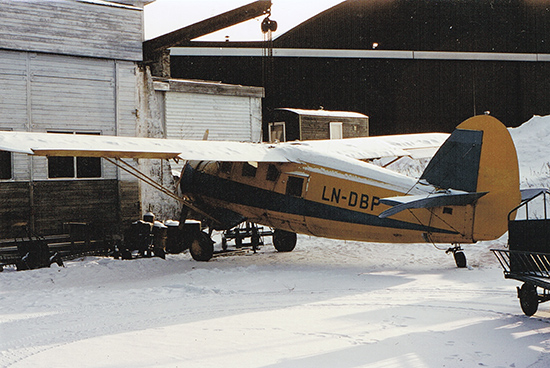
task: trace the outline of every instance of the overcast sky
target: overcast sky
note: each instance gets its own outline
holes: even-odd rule
[[[172,31],[253,2],[252,0],[156,0],[155,2],[145,6],[144,16],[145,20],[145,38],[150,39]],[[278,22],[278,30],[273,35],[274,39],[278,36],[315,15],[343,1],[344,0],[273,0],[271,19]],[[260,29],[261,22],[264,17],[254,19],[200,38],[200,40],[219,41],[224,41],[226,36],[230,36],[230,41],[252,41],[263,40],[263,35]]]

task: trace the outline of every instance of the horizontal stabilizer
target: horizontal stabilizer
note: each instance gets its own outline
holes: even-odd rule
[[[528,188],[526,189],[522,189],[520,190],[521,194],[521,200],[522,202],[528,200],[529,200],[539,195],[540,193],[548,191],[548,189],[546,188]]]
[[[434,194],[411,196],[402,196],[385,198],[380,200],[381,203],[392,206],[393,207],[383,212],[378,216],[381,218],[385,218],[396,214],[406,209],[429,208],[445,206],[461,206],[471,204],[489,192],[467,192],[451,190],[446,190]]]

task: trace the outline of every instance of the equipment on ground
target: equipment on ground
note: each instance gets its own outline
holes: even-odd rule
[[[537,311],[539,304],[550,300],[550,220],[547,207],[550,196],[550,192],[545,188],[526,191],[527,197],[521,204],[510,212],[508,218],[508,245],[508,249],[491,249],[497,258],[504,271],[505,278],[524,282],[522,286],[517,288],[518,297],[522,311],[528,316],[534,315]],[[518,217],[523,215],[524,210],[524,218],[516,219],[516,213]],[[540,287],[541,293],[536,289]]]

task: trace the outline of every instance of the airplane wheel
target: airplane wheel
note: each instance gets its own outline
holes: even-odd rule
[[[297,237],[296,233],[286,231],[282,230],[276,229],[273,234],[272,241],[273,239],[273,244],[276,250],[280,252],[288,252],[292,251],[295,247],[297,241]]]
[[[466,257],[464,253],[460,251],[458,251],[453,253],[456,265],[459,268],[466,268],[467,264],[467,262]]]
[[[536,288],[536,286],[528,283],[524,283],[520,289],[519,288],[518,296],[520,300],[520,304],[521,308],[525,315],[530,316],[534,315],[537,311],[538,307],[538,294]]]
[[[189,249],[192,257],[196,261],[200,261],[204,262],[208,261],[212,258],[214,249],[212,240],[207,234],[201,231],[193,240],[190,245]]]

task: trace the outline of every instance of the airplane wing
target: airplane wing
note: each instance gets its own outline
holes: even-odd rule
[[[349,138],[334,140],[320,140],[299,142],[300,145],[328,153],[338,154],[357,159],[366,160],[388,157],[398,157],[409,156],[413,158],[423,158],[432,157],[438,149],[449,136],[449,134],[443,133],[419,133],[417,134],[411,134]],[[288,144],[297,144],[292,142],[287,143]]]
[[[431,157],[449,134],[433,133],[357,138],[334,140],[291,142],[273,144],[240,142],[183,140],[95,135],[2,131],[0,135],[0,150],[44,156],[76,156],[126,158],[178,158],[186,160],[278,162],[293,162],[304,161],[299,152],[319,152],[325,155],[345,156],[351,158],[363,160],[390,157],[410,156],[415,157]]]
[[[229,142],[163,139],[159,138],[148,138],[96,135],[47,133],[13,132],[0,132],[0,150],[42,156],[76,156],[126,158],[179,158],[189,160],[228,161],[256,161],[285,162],[289,160],[273,149],[273,145],[238,142]]]

